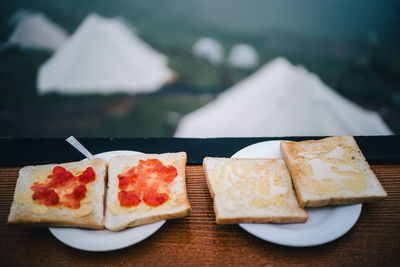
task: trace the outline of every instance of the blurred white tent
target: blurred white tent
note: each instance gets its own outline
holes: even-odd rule
[[[102,93],[107,94],[117,92],[135,93],[156,91],[165,84],[173,80],[174,74],[167,66],[168,61],[167,57],[153,49],[130,30],[126,23],[117,18],[107,19],[95,14],[90,14],[83,22],[63,46],[46,62],[40,67],[38,81],[38,89],[41,94],[53,91],[69,94]]]
[[[224,50],[222,46],[217,40],[208,37],[205,37],[198,39],[195,43],[192,48],[192,53],[196,56],[202,58],[204,58],[214,65],[217,65],[223,63],[224,59]]]
[[[258,54],[255,49],[251,46],[247,44],[238,44],[234,46],[233,46],[228,57],[228,64],[234,67],[241,68],[252,68],[258,65],[259,59]]]
[[[365,110],[334,92],[322,82],[319,78],[302,67],[294,66],[284,58],[278,58],[267,64],[251,76],[224,92],[214,101],[183,117],[175,133],[175,137],[227,137],[286,136],[315,136],[348,134],[357,135],[388,135],[393,133],[377,113]]]
[[[7,46],[14,45],[25,48],[44,49],[52,51],[56,50],[64,44],[68,37],[68,34],[61,28],[44,15],[40,13],[36,13],[28,11],[18,11],[11,19],[12,24],[17,25],[7,41]]]

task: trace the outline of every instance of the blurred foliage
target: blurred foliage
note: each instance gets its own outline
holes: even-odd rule
[[[107,17],[123,17],[146,42],[169,57],[169,64],[179,78],[176,83],[164,87],[158,93],[147,95],[110,95],[65,96],[54,94],[39,96],[36,92],[36,78],[40,65],[50,57],[50,53],[37,50],[8,49],[0,51],[0,123],[5,126],[0,131],[0,136],[48,137],[65,136],[69,134],[80,136],[122,136],[126,137],[153,136],[172,136],[180,116],[198,108],[214,98],[220,93],[245,78],[271,59],[280,56],[288,58],[292,63],[302,65],[319,76],[324,83],[354,101],[378,111],[396,132],[400,132],[400,99],[400,36],[398,32],[400,17],[400,4],[395,1],[327,1],[309,0],[300,2],[243,0],[233,1],[162,0],[158,1],[106,0],[92,0],[84,1],[72,0],[56,1],[46,0],[30,1],[26,0],[10,1],[0,3],[0,40],[6,41],[13,28],[8,22],[11,15],[20,8],[41,11],[71,34],[89,13],[94,12]],[[217,39],[224,47],[226,57],[235,43],[246,43],[252,45],[259,53],[260,65],[252,69],[245,70],[233,68],[227,64],[215,65],[192,55],[191,48],[195,41],[204,35]]]

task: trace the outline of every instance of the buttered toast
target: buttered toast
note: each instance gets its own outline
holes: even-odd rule
[[[298,200],[302,207],[315,207],[329,205],[353,204],[372,201],[381,199],[388,196],[377,178],[371,169],[359,148],[353,136],[349,135],[344,136],[335,136],[322,139],[299,142],[281,142],[280,146],[282,154],[290,172],[295,188]]]
[[[8,223],[15,224],[29,224],[33,226],[63,226],[78,227],[96,229],[103,229],[104,225],[103,221],[106,166],[106,161],[102,159],[91,160],[58,164],[52,164],[32,166],[27,166],[20,169],[13,200],[8,219]]]
[[[203,161],[203,166],[209,190],[214,202],[214,208],[217,224],[224,224],[249,223],[265,223],[269,222],[278,223],[282,223],[305,222],[308,217],[307,213],[298,204],[292,187],[292,183],[286,165],[282,159],[248,159],[220,158],[206,157]]]
[[[108,167],[108,186],[105,217],[105,227],[112,231],[119,231],[126,228],[150,223],[168,219],[183,217],[189,215],[191,211],[191,207],[187,196],[185,176],[186,152],[180,152],[178,153],[152,154],[144,154],[129,156],[119,156],[110,159]]]

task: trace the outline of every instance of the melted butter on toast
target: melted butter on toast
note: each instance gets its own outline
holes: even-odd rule
[[[239,165],[232,163],[225,163],[212,171],[213,177],[218,177],[214,182],[215,193],[225,199],[224,204],[228,208],[235,208],[251,206],[252,207],[266,207],[271,205],[280,206],[283,204],[287,190],[281,176],[276,172],[268,172],[268,174],[264,164]]]
[[[296,147],[296,160],[303,163],[304,170],[302,171],[304,175],[301,181],[301,183],[311,190],[312,194],[323,195],[333,193],[343,190],[348,190],[354,193],[358,193],[366,188],[366,175],[362,168],[355,163],[353,154],[353,149],[351,145],[342,144],[338,145],[334,142],[326,142],[312,146],[312,148],[300,145]]]

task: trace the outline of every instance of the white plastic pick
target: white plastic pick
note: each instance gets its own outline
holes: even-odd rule
[[[94,157],[77,139],[73,136],[68,137],[66,140],[69,143],[86,157],[89,159],[93,159]]]

